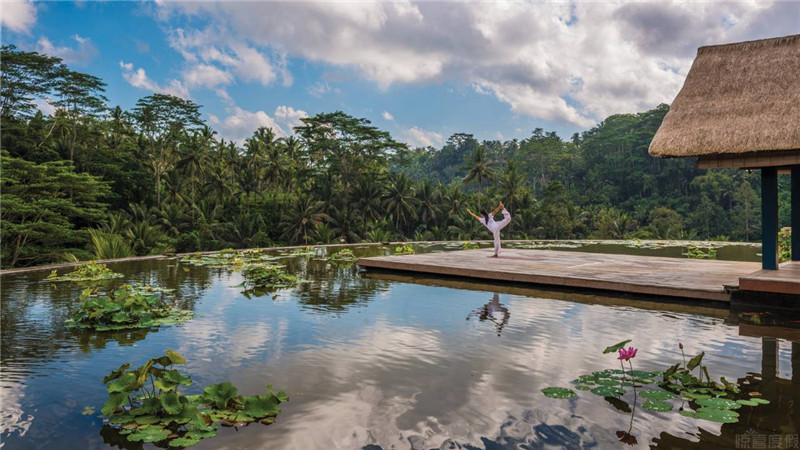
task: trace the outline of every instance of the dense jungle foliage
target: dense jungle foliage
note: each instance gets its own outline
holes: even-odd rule
[[[306,118],[290,137],[277,137],[270,129],[260,128],[241,144],[222,139],[201,120],[201,107],[190,100],[159,94],[145,96],[129,111],[107,105],[102,79],[69,69],[60,59],[3,45],[0,107],[2,162],[2,268],[78,259],[100,259],[157,253],[315,243],[408,240],[473,240],[490,236],[464,209],[491,209],[502,199],[514,217],[504,238],[627,238],[756,240],[760,237],[759,174],[735,170],[698,171],[692,159],[661,159],[648,156],[648,146],[669,107],[665,104],[644,113],[612,115],[592,129],[566,139],[537,128],[524,140],[480,141],[466,133],[453,134],[442,148],[409,148],[364,120],[339,111]],[[788,178],[781,176],[781,216],[785,226],[788,215]],[[55,110],[54,115],[43,115],[36,102],[48,102]]]

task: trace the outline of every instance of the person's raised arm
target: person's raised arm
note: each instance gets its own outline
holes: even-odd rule
[[[500,203],[492,212],[493,217],[495,215],[503,209],[504,207],[501,201]]]
[[[466,209],[469,214],[477,220],[481,221],[481,217],[480,217],[475,214],[469,209],[468,208]]]

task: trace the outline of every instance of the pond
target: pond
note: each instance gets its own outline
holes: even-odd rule
[[[65,328],[65,321],[76,306],[83,283],[49,282],[44,271],[2,277],[2,359],[0,367],[3,448],[142,448],[109,429],[98,412],[108,396],[101,378],[127,361],[136,366],[174,349],[189,361],[180,370],[193,378],[192,393],[210,384],[230,381],[247,395],[265,392],[267,383],[290,394],[274,424],[221,429],[215,438],[201,440],[195,448],[363,449],[500,448],[628,448],[618,431],[635,437],[624,440],[634,448],[734,448],[743,438],[763,436],[791,445],[799,426],[800,373],[798,345],[775,339],[800,335],[796,321],[690,304],[580,292],[535,290],[524,287],[379,273],[362,274],[356,266],[331,265],[325,257],[336,250],[320,248],[307,255],[281,257],[277,260],[306,283],[262,296],[243,295],[241,271],[186,264],[175,258],[112,264],[108,266],[125,277],[104,282],[108,287],[131,282],[175,289],[175,302],[196,314],[193,319],[178,325],[131,331],[92,332]],[[571,381],[582,374],[620,367],[615,355],[601,353],[605,347],[627,338],[640,350],[633,361],[635,370],[662,371],[682,358],[678,343],[684,344],[688,357],[705,351],[704,361],[714,378],[724,377],[749,391],[758,391],[769,404],[739,409],[739,422],[723,424],[684,416],[674,412],[652,412],[635,405],[631,391],[618,399],[581,391],[572,399],[547,398],[540,390],[550,386],[576,387]],[[392,247],[352,247],[357,257],[391,254]],[[443,251],[445,245],[417,246],[417,251]],[[81,414],[86,406],[96,407],[97,413]],[[754,259],[759,249],[748,248]]]

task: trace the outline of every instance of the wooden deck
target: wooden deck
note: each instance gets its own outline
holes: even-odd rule
[[[742,290],[773,293],[800,295],[800,262],[794,261],[784,263],[779,266],[779,270],[759,270],[750,274],[742,275],[739,279],[739,288]]]
[[[651,295],[722,301],[730,301],[729,289],[738,287],[740,276],[758,271],[760,263],[607,254],[540,250],[504,249],[499,258],[490,258],[492,249],[481,249],[410,255],[363,258],[357,263],[364,268],[384,269],[535,284],[604,290]]]

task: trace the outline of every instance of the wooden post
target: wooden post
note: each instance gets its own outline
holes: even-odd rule
[[[776,167],[766,167],[761,169],[762,221],[762,269],[767,270],[778,270],[778,175]]]
[[[762,380],[771,380],[775,379],[778,373],[779,363],[778,354],[779,356],[779,348],[777,339],[773,338],[762,338]]]
[[[790,200],[792,236],[791,239],[791,247],[792,261],[800,261],[800,165],[791,166],[791,195]]]

